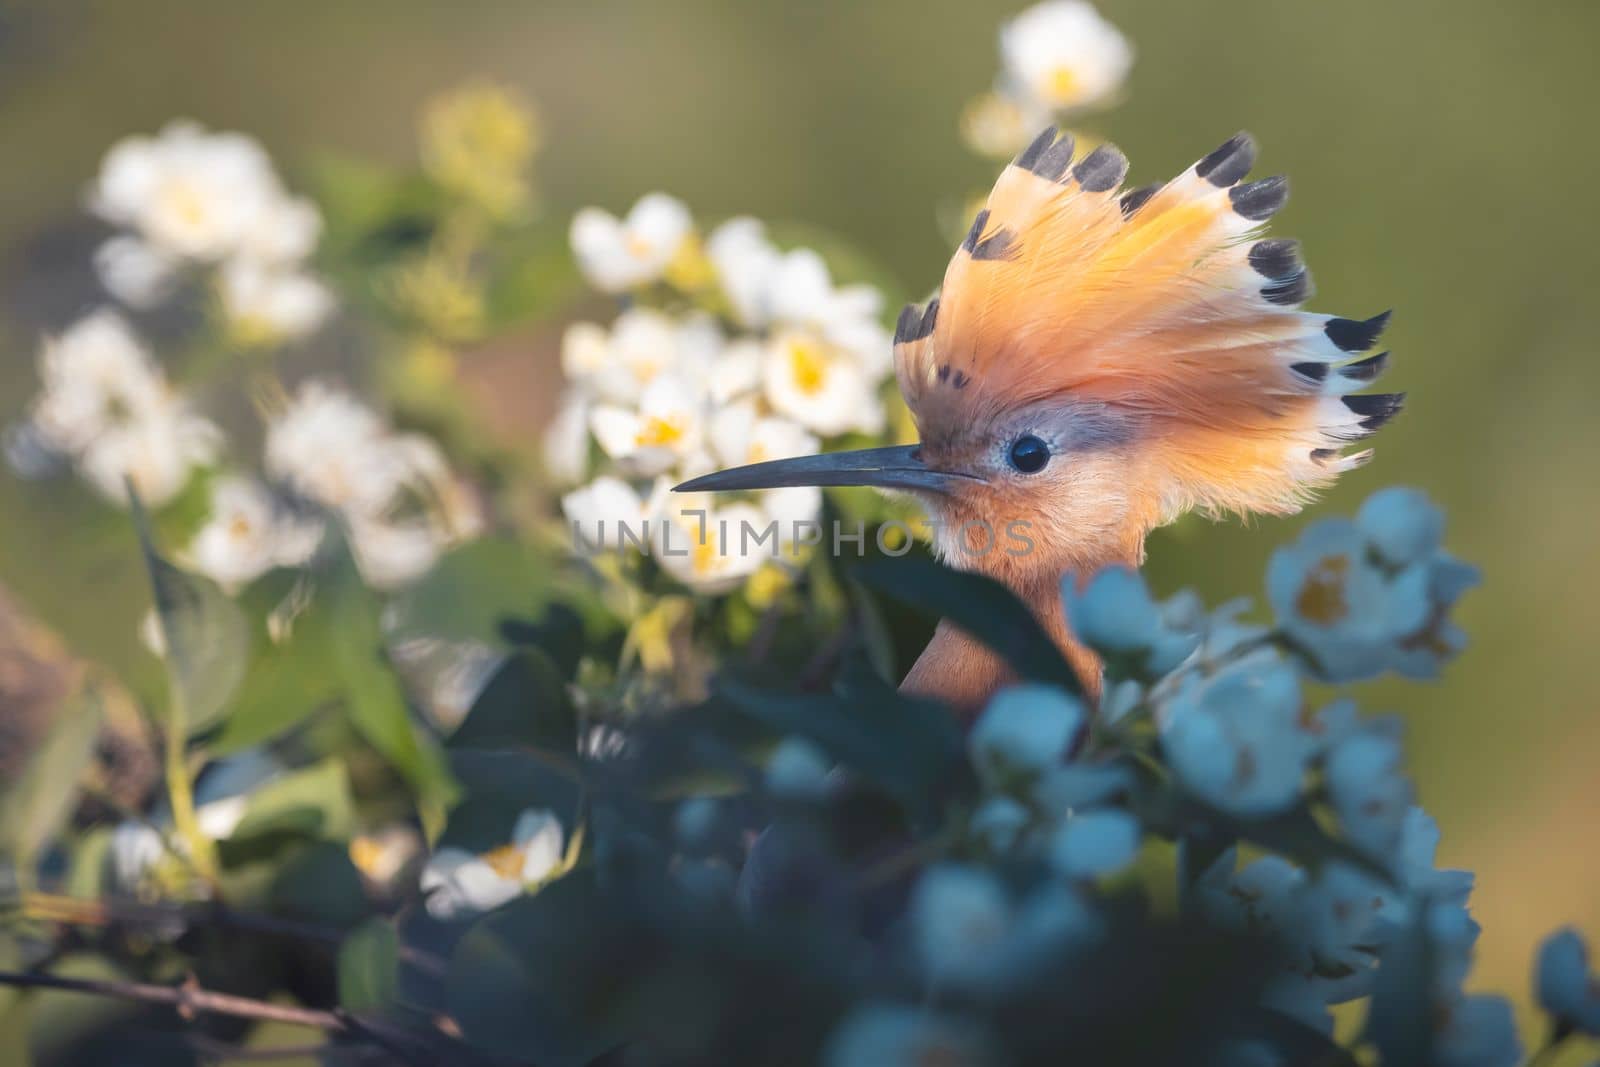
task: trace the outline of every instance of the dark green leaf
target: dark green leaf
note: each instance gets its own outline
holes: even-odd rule
[[[23,771],[0,798],[0,851],[22,867],[30,866],[65,823],[76,799],[80,774],[89,763],[106,713],[99,691],[89,686],[58,709],[48,732],[27,761]]]
[[[504,620],[498,627],[500,639],[516,647],[535,647],[544,652],[559,669],[564,677],[569,679],[575,674],[579,662],[586,652],[590,652],[583,618],[569,606],[563,603],[552,603],[534,622],[518,618]]]
[[[461,848],[482,853],[505,844],[519,813],[529,808],[545,808],[555,813],[570,834],[579,802],[580,786],[576,759],[555,759],[533,750],[451,749],[448,753],[451,769],[462,784],[466,796],[451,810],[448,822],[436,844]]]
[[[338,956],[339,1005],[347,1011],[359,1013],[381,1011],[396,1002],[400,946],[398,934],[392,923],[381,917],[374,917],[352,931],[342,943]]]
[[[448,742],[449,747],[474,747],[481,748],[527,746],[568,754],[575,753],[577,742],[577,718],[558,668],[539,650],[530,646],[504,660]]]
[[[897,559],[872,560],[852,569],[849,574],[866,586],[952,623],[1001,656],[1020,678],[1059,686],[1074,694],[1081,694],[1081,683],[1052,640],[1027,607],[1003,584],[984,575],[953,570],[926,559],[909,556]]]
[[[551,1067],[586,1064],[619,1042],[620,991],[627,986],[623,955],[627,947],[619,918],[598,894],[591,879],[570,875],[532,896],[518,899],[480,920],[460,941],[451,960],[447,984],[450,1012],[471,1045],[490,1054]]]
[[[241,610],[211,580],[185,572],[169,563],[155,549],[147,518],[134,496],[133,514],[148,572],[169,675],[169,727],[187,736],[215,726],[246,670],[250,648],[249,626]]]
[[[718,681],[718,693],[738,709],[766,724],[780,735],[792,734],[809,738],[842,763],[870,777],[914,807],[919,807],[950,782],[952,773],[960,764],[961,740],[954,719],[937,703],[902,695],[877,676],[865,662],[854,661],[841,675],[833,693],[791,694],[763,690],[729,677]]]
[[[344,845],[331,842],[318,842],[294,849],[286,861],[271,873],[265,896],[266,907],[275,914],[344,929],[352,928],[369,916],[371,909],[359,872],[351,860]]]

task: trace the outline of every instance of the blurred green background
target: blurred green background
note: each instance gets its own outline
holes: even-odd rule
[[[1369,687],[1368,707],[1404,710],[1421,794],[1444,828],[1441,862],[1478,871],[1475,913],[1484,926],[1474,983],[1527,999],[1527,965],[1538,936],[1567,920],[1600,934],[1600,851],[1592,846],[1600,798],[1600,719],[1590,647],[1597,635],[1600,421],[1595,414],[1599,214],[1588,186],[1600,164],[1588,112],[1600,95],[1592,44],[1600,37],[1600,6],[1586,0],[1346,0],[1341,4],[1106,0],[1100,7],[1139,50],[1126,104],[1086,125],[1126,149],[1136,184],[1170,175],[1243,126],[1263,144],[1261,172],[1289,172],[1295,196],[1274,229],[1301,238],[1320,289],[1315,308],[1360,317],[1393,306],[1391,387],[1410,391],[1408,412],[1380,437],[1377,461],[1350,477],[1311,514],[1349,511],[1372,489],[1395,482],[1423,486],[1448,508],[1451,549],[1484,567],[1487,581],[1460,612],[1474,645],[1437,685]],[[703,219],[743,213],[818,223],[873,254],[913,297],[932,288],[950,251],[936,214],[991,181],[992,167],[967,153],[956,134],[960,109],[997,71],[996,28],[1021,2],[610,0],[534,3],[203,4],[136,0],[0,2],[0,329],[0,420],[16,414],[33,390],[37,336],[83,312],[94,231],[79,211],[82,191],[109,143],[181,115],[260,136],[294,186],[297,168],[329,151],[403,161],[412,151],[414,114],[425,96],[465,79],[486,77],[520,88],[541,110],[547,140],[539,171],[546,213],[560,223],[585,202],[619,210],[656,187],[683,196]],[[74,544],[78,504],[0,475],[0,582],[41,615],[92,614],[117,641],[131,641],[139,577],[118,567],[126,545]],[[1265,556],[1304,520],[1185,525],[1154,542],[1150,570],[1159,590],[1193,583],[1213,602],[1259,589]],[[554,372],[526,376],[529,412],[546,410]]]

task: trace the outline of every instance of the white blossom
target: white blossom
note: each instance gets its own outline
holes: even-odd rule
[[[94,252],[94,266],[103,285],[116,298],[132,308],[147,308],[153,306],[169,295],[173,289],[180,262],[175,257],[140,237],[127,234],[120,234],[107,239]]]
[[[706,594],[725,593],[737,587],[775,553],[774,541],[767,535],[772,520],[753,504],[740,501],[728,503],[711,494],[684,494],[658,493],[651,509],[652,554],[665,572],[695,591]]]
[[[281,194],[268,157],[255,140],[236,133],[208,133],[194,123],[174,120],[155,137],[135,136],[120,141],[109,150],[88,198],[92,209],[108,221],[134,230],[155,247],[174,256],[213,262],[238,251],[246,235],[260,225],[260,216],[272,208]]]
[[[425,516],[392,519],[356,514],[347,515],[350,544],[358,568],[365,582],[377,589],[394,589],[409,583],[429,571],[450,544],[450,540]]]
[[[591,426],[602,450],[632,473],[645,476],[661,473],[699,448],[703,439],[706,405],[704,394],[679,376],[664,375],[654,379],[640,396],[637,408],[611,404],[597,405],[591,414]]]
[[[1133,50],[1126,38],[1085,0],[1045,0],[1005,23],[1000,30],[1000,46],[1003,64],[1002,87],[1020,100],[1056,112],[1080,109],[1102,104],[1119,91],[1133,62]]]
[[[59,336],[46,341],[38,363],[43,389],[33,405],[32,420],[45,442],[60,451],[76,454],[116,425],[165,413],[173,404],[173,395],[159,367],[120,314],[102,309],[80,320]]]
[[[752,217],[737,217],[727,221],[712,232],[707,241],[706,251],[735,318],[745,326],[762,327],[770,321],[769,296],[772,278],[780,259],[779,251],[768,241],[763,223]]]
[[[232,260],[221,269],[218,281],[222,307],[238,335],[261,341],[291,340],[311,333],[325,321],[334,306],[333,295],[323,283],[303,272],[266,265],[253,259]]]
[[[692,234],[693,224],[687,208],[679,200],[662,193],[651,193],[638,200],[625,219],[620,219],[601,209],[592,207],[581,209],[572,220],[569,239],[581,269],[591,283],[605,292],[620,292],[648,285],[660,279]]]
[[[545,471],[557,486],[571,486],[582,482],[587,474],[590,454],[589,405],[584,396],[568,395],[547,425],[543,437],[543,455]]]
[[[198,572],[208,576],[227,589],[243,586],[274,567],[296,566],[305,562],[315,551],[324,533],[321,522],[294,516],[281,507],[264,486],[254,480],[237,476],[220,479],[212,486],[211,516],[187,547],[186,559]]]
[[[638,492],[621,479],[607,475],[597,478],[587,485],[563,496],[561,503],[563,513],[581,547],[620,549],[636,543],[626,540],[630,536],[645,541],[645,503]]]
[[[303,383],[287,409],[271,421],[268,428],[265,452],[266,471],[306,496],[327,506],[373,516],[387,509],[403,489],[423,482],[418,460],[432,461],[432,447],[419,439],[393,434],[381,416],[351,394],[320,381]]]
[[[120,505],[128,502],[127,486],[130,482],[143,502],[156,507],[169,501],[183,489],[195,468],[211,463],[219,453],[222,441],[220,430],[208,420],[189,411],[174,399],[161,409],[110,428],[90,443],[78,457],[79,470],[86,480],[107,499]]]
[[[549,878],[558,870],[563,860],[564,836],[560,822],[552,812],[542,809],[527,809],[518,816],[510,843],[483,855],[452,847],[440,849],[428,861],[419,880],[430,916],[447,921],[496,908]]]
[[[852,431],[875,433],[882,431],[886,418],[867,372],[851,354],[809,332],[795,330],[779,334],[770,342],[763,375],[764,395],[774,409],[820,435],[833,436]]]

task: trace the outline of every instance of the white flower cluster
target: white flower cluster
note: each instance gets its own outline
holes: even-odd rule
[[[316,207],[284,192],[270,161],[255,142],[238,134],[207,134],[190,124],[174,122],[155,138],[129,138],[109,151],[90,198],[95,212],[129,229],[100,248],[96,262],[108,287],[128,303],[142,306],[162,297],[182,266],[214,267],[235,340],[283,340],[311,329],[332,305],[321,284],[302,271],[322,226]],[[8,435],[7,458],[24,475],[47,470],[54,456],[69,459],[88,483],[111,501],[126,503],[129,483],[150,507],[166,505],[188,486],[197,470],[218,466],[225,440],[219,427],[195,411],[119,312],[100,308],[46,342],[38,360],[42,387],[21,425]],[[320,383],[308,383],[272,421],[266,440],[265,473],[302,500],[335,514],[346,527],[363,578],[376,587],[400,586],[428,570],[446,547],[476,533],[480,520],[475,502],[453,474],[437,444],[416,434],[397,434],[356,398]],[[225,470],[211,483],[211,514],[183,552],[186,563],[232,591],[274,568],[304,564],[323,541],[324,522],[251,475]]]
[[[128,481],[147,503],[158,505],[171,499],[186,485],[193,469],[214,461],[222,443],[222,433],[212,422],[193,412],[122,317],[106,309],[91,314],[45,344],[38,363],[43,388],[34,401],[24,434],[46,450],[71,458],[86,481],[111,501],[125,502]]]
[[[1109,105],[1119,93],[1133,62],[1133,50],[1127,39],[1086,0],[1044,0],[1003,24],[999,33],[1002,68],[993,91],[979,97],[968,108],[963,125],[968,144],[986,155],[1001,157],[1013,154],[1052,121]]]
[[[482,522],[474,498],[452,472],[437,443],[421,435],[396,433],[379,415],[350,394],[320,381],[304,382],[287,408],[271,420],[266,437],[265,466],[268,475],[308,500],[333,512],[344,524],[363,579],[377,588],[404,585],[427,571],[446,548],[477,533]],[[259,573],[274,564],[271,550],[301,544],[294,526],[271,525],[273,512],[268,508],[252,512],[261,524],[252,535],[241,524],[231,546],[244,557],[233,565]],[[203,529],[193,549],[198,563],[208,530]],[[227,522],[222,507],[216,507],[212,525]]]
[[[190,121],[173,121],[154,137],[130,136],[109,149],[87,199],[93,212],[125,231],[104,242],[94,259],[104,286],[118,298],[136,309],[153,306],[169,294],[184,268],[215,268],[219,300],[237,335],[261,341],[286,340],[305,335],[321,324],[333,306],[327,287],[304,270],[304,263],[315,249],[323,222],[314,204],[286,192],[266,153],[255,140],[238,133],[209,133]]]
[[[550,473],[566,486],[585,483],[562,500],[568,520],[590,544],[621,548],[631,530],[670,574],[701,592],[727,591],[754,572],[773,551],[742,535],[744,523],[760,534],[775,524],[782,542],[793,541],[796,525],[816,518],[822,498],[811,487],[771,491],[748,503],[669,496],[670,484],[721,467],[804,455],[842,434],[881,435],[887,422],[880,388],[892,370],[892,338],[881,322],[882,296],[870,286],[836,286],[821,256],[809,249],[779,250],[756,219],[736,217],[701,240],[684,205],[659,192],[642,198],[623,220],[592,207],[577,214],[571,229],[572,248],[585,275],[599,290],[642,297],[662,284],[689,298],[691,310],[669,312],[636,301],[607,328],[591,323],[574,324],[564,338],[562,360],[570,390],[545,439]]]

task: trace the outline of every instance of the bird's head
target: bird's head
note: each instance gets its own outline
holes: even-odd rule
[[[1373,346],[1387,315],[1358,321],[1300,311],[1311,285],[1294,241],[1260,239],[1260,229],[1288,196],[1282,177],[1243,183],[1255,155],[1254,141],[1241,133],[1164,185],[1121,193],[1127,161],[1108,145],[1075,160],[1072,138],[1051,130],[1008,166],[949,266],[939,296],[902,312],[895,336],[896,375],[922,438],[918,444],[766,462],[707,475],[678,487],[691,490],[748,490],[797,485],[865,485],[917,494],[937,522],[936,549],[948,562],[1022,585],[1115,562],[1138,564],[1147,531],[1194,507],[1215,513],[1287,513],[1370,453],[1343,451],[1394,415],[1402,398],[1395,394],[1351,395],[1383,370],[1385,356],[1356,357]]]

